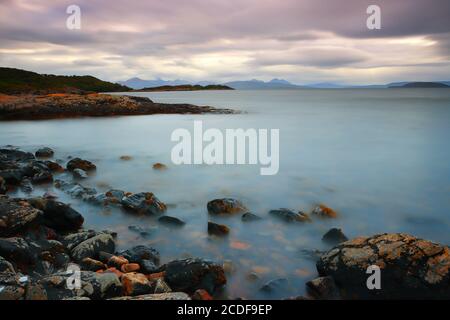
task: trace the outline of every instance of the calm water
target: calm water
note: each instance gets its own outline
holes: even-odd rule
[[[304,283],[317,275],[314,263],[301,254],[302,249],[326,249],[320,238],[330,227],[340,227],[348,237],[385,232],[405,232],[446,244],[450,244],[450,146],[450,89],[382,89],[372,90],[235,91],[139,93],[156,101],[172,103],[184,102],[243,110],[245,115],[165,115],[65,120],[5,122],[0,124],[0,145],[12,144],[31,151],[41,146],[49,146],[55,149],[57,158],[66,160],[69,155],[90,159],[98,165],[97,174],[83,183],[105,192],[110,186],[132,192],[151,191],[170,206],[167,214],[179,217],[188,223],[182,229],[172,230],[160,225],[153,217],[139,217],[111,208],[100,209],[61,195],[61,199],[72,203],[86,218],[86,227],[101,229],[109,228],[119,232],[119,248],[126,248],[135,244],[149,244],[161,251],[163,262],[179,257],[197,256],[220,261],[231,260],[236,271],[228,276],[229,282],[223,296],[253,298],[282,298],[305,293]],[[205,128],[280,128],[280,170],[276,176],[259,176],[259,166],[248,165],[206,166],[173,166],[170,160],[171,143],[170,134],[176,128],[192,129],[194,119],[202,119]],[[309,224],[285,224],[268,216],[267,210],[283,207],[308,211],[317,203],[324,203],[340,212],[340,218],[330,221],[315,221]],[[239,217],[207,217],[206,204],[210,199],[232,196],[242,200],[251,211],[264,217],[263,221],[243,224]],[[208,219],[231,226],[231,233],[227,239],[208,238],[206,229]],[[280,277],[287,278],[290,285],[272,295],[263,294],[257,289],[266,281]],[[128,225],[152,227],[153,233],[145,238],[128,231]],[[170,169],[159,173],[151,168],[154,162],[166,163]],[[258,273],[260,279],[251,281],[246,276],[252,272]],[[133,156],[131,161],[118,160],[123,155]],[[42,194],[45,188],[35,190],[35,194]]]

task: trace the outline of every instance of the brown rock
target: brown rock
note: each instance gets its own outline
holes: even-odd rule
[[[209,293],[206,290],[202,289],[197,289],[192,296],[192,300],[213,300],[213,299]]]
[[[120,269],[124,264],[128,264],[129,262],[127,259],[122,256],[113,256],[107,261],[107,265],[110,267],[114,267]]]
[[[153,164],[153,169],[158,170],[166,170],[167,168],[167,166],[161,163],[157,163]]]
[[[100,261],[87,257],[88,258],[84,258],[81,263],[81,266],[83,270],[92,271],[96,271],[106,269],[106,265]]]
[[[124,292],[124,295],[131,296],[142,295],[151,293],[151,288],[150,283],[146,276],[140,273],[130,272],[132,273],[126,273],[122,275],[121,280]]]
[[[230,230],[227,226],[219,224],[217,224],[212,222],[208,222],[208,233],[211,234],[219,236],[227,235],[228,234]]]
[[[210,214],[225,214],[244,213],[248,211],[248,210],[240,201],[233,199],[229,198],[225,198],[223,199],[217,199],[210,201],[207,205],[207,209]]]
[[[140,268],[139,264],[135,263],[126,263],[128,264],[123,264],[121,267],[121,271],[124,273],[135,272],[140,270]]]
[[[332,209],[326,206],[321,204],[322,205],[319,205],[313,209],[312,214],[321,218],[337,218],[337,213]]]

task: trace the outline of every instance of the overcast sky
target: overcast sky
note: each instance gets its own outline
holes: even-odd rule
[[[444,0],[191,0],[0,0],[0,65],[25,69],[42,73],[65,74],[89,74],[111,81],[124,80],[131,77],[175,79],[179,78],[192,81],[207,80],[222,82],[255,78],[266,80],[280,77],[299,84],[319,82],[358,83],[364,84],[408,80],[450,80],[450,0]],[[81,30],[66,29],[66,7],[76,3],[81,9]],[[381,6],[381,30],[369,30],[366,26],[367,8],[371,3]]]

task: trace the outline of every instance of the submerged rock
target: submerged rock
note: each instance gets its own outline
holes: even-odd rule
[[[324,205],[318,205],[313,209],[311,213],[313,216],[317,216],[321,218],[335,218],[337,217],[337,213],[332,209]]]
[[[54,151],[50,148],[48,147],[44,147],[39,149],[35,152],[35,156],[37,157],[44,158],[49,158],[53,156],[54,155]]]
[[[257,215],[254,214],[249,212],[247,212],[243,214],[241,218],[243,222],[257,221],[263,219]]]
[[[69,171],[72,171],[76,169],[81,169],[85,171],[89,171],[96,170],[96,165],[89,161],[78,158],[74,158],[69,161],[66,166]]]
[[[210,261],[200,259],[188,259],[172,261],[162,267],[166,273],[164,279],[173,290],[191,293],[195,292],[198,289],[206,289],[210,294],[214,294],[217,289],[226,284],[226,279],[224,271],[221,266]]]
[[[381,234],[368,237],[359,237],[341,244],[322,255],[317,264],[318,273],[322,276],[332,276],[342,293],[344,298],[349,299],[359,298],[368,299],[372,298],[381,299],[406,299],[410,298],[431,299],[441,299],[450,297],[450,251],[449,247],[418,238],[405,234]],[[368,290],[366,283],[369,276],[366,272],[368,267],[373,265],[379,266],[381,274],[381,290]]]
[[[150,235],[155,232],[158,228],[156,227],[149,227],[145,228],[140,226],[132,225],[127,228],[131,231],[138,233],[140,236],[145,237]]]
[[[137,213],[155,215],[164,213],[166,210],[166,205],[162,202],[152,193],[146,192],[134,194],[122,198],[121,202],[124,207]]]
[[[208,222],[208,233],[211,234],[219,236],[221,236],[229,234],[230,229],[226,226],[224,225],[211,222]]]
[[[269,214],[276,217],[288,222],[294,222],[292,221],[303,222],[309,222],[310,220],[309,216],[307,214],[300,211],[299,212],[295,212],[291,210],[284,208],[279,209],[275,210],[271,210],[270,209]]]
[[[185,225],[185,222],[180,219],[175,217],[169,216],[163,215],[165,216],[162,216],[157,220],[161,223],[167,226],[176,227],[181,227]]]
[[[234,199],[229,198],[225,198],[223,199],[216,199],[211,201],[207,203],[207,209],[210,214],[227,214],[242,213],[248,211],[243,204],[239,201]]]
[[[88,174],[84,170],[76,168],[72,171],[74,178],[79,179],[84,179],[88,178]]]
[[[310,294],[316,299],[325,300],[336,300],[340,299],[340,293],[333,278],[328,276],[329,277],[320,277],[307,282],[306,285]]]
[[[21,191],[22,191],[26,193],[31,193],[33,190],[34,189],[31,181],[29,178],[24,178],[20,183],[20,187]]]
[[[55,187],[62,190],[63,191],[75,198],[80,198],[86,200],[92,200],[95,195],[97,194],[97,192],[95,188],[84,187],[84,186],[78,183],[67,182],[62,180],[56,180],[54,184]]]
[[[153,164],[153,169],[158,170],[166,170],[167,168],[167,166],[161,163],[157,163]]]
[[[329,244],[335,245],[348,240],[348,239],[342,231],[341,229],[337,228],[333,228],[323,235],[322,240],[323,241]]]

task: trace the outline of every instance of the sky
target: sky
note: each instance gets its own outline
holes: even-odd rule
[[[419,81],[450,80],[450,0],[191,0],[0,0],[0,66],[19,68],[47,74],[83,75],[90,74],[105,80],[116,81],[137,77],[144,79],[182,79],[192,81],[213,81],[219,83],[235,80],[282,78],[297,84],[328,82],[347,84],[369,84],[399,81]],[[381,12],[381,29],[369,30],[366,25],[368,5],[379,5]],[[65,11],[69,5],[78,5],[81,10],[81,28],[72,30],[65,27],[69,14]]]

